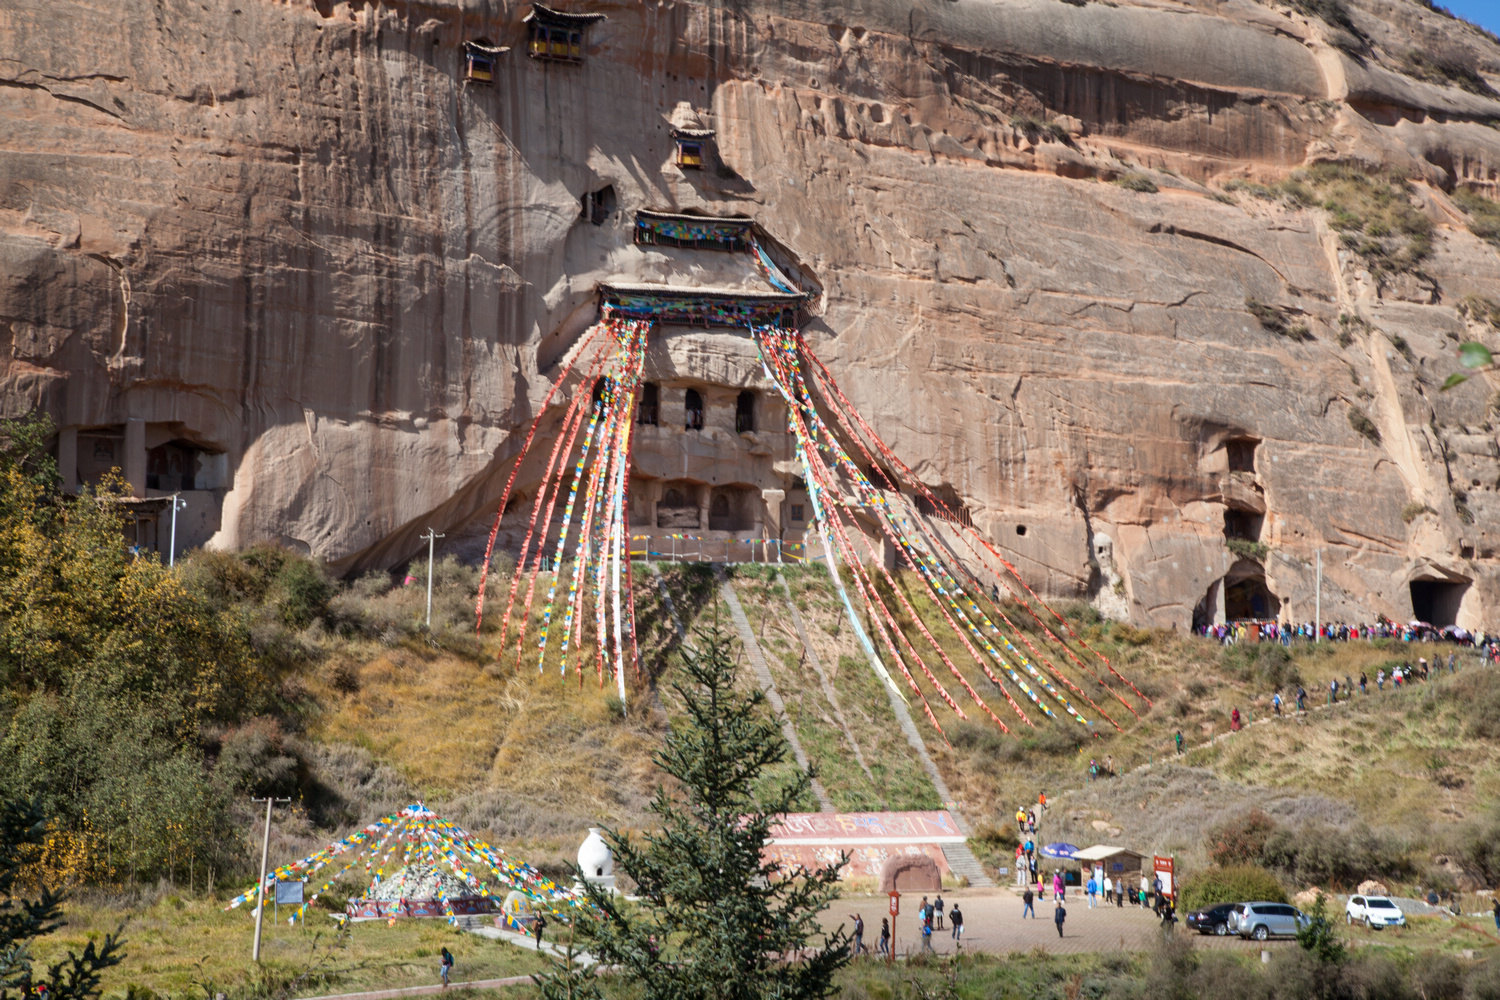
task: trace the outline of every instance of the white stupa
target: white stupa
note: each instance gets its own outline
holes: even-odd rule
[[[578,866],[589,883],[601,886],[611,891],[615,890],[614,861],[612,852],[600,833],[600,828],[590,828],[588,836],[580,846],[577,857]]]

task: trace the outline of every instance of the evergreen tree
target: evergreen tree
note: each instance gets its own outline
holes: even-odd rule
[[[638,907],[584,882],[597,914],[580,914],[574,922],[589,951],[600,963],[637,984],[645,1000],[735,1000],[822,998],[834,992],[833,975],[848,961],[848,940],[842,928],[830,936],[820,932],[816,917],[837,896],[838,866],[793,873],[761,859],[773,820],[791,810],[810,785],[810,775],[800,770],[787,780],[776,782],[767,771],[787,761],[790,753],[776,723],[767,717],[762,693],[737,693],[726,635],[716,630],[703,634],[701,648],[683,654],[688,683],[672,685],[686,705],[687,718],[674,726],[654,761],[679,783],[675,792],[658,787],[651,809],[661,820],[661,831],[636,838],[613,831],[604,833],[618,866],[637,884]],[[600,995],[600,980],[568,967],[537,978],[547,1000]]]
[[[43,819],[34,806],[26,806],[8,800],[0,804],[0,1000],[32,1000],[43,995],[50,1000],[85,1000],[99,995],[100,972],[121,962],[118,934],[108,934],[100,944],[90,942],[81,954],[70,952],[66,958],[47,967],[44,975],[37,977],[29,951],[29,942],[61,926],[59,919],[62,898],[46,887],[35,900],[18,897],[15,885],[26,851],[41,842],[44,829]],[[45,995],[38,987],[46,985]]]

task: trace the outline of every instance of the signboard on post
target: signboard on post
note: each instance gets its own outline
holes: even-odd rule
[[[277,881],[275,885],[275,902],[279,904],[300,905],[304,902],[304,883],[300,881]]]
[[[889,912],[892,917],[899,916],[899,905],[900,893],[897,891],[891,891],[889,894]]]
[[[1174,867],[1174,857],[1153,856],[1153,867],[1155,876],[1161,880],[1162,892],[1167,896],[1175,900]]]

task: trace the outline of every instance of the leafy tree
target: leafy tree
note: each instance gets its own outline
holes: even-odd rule
[[[848,940],[842,929],[829,936],[818,931],[817,916],[835,896],[839,865],[812,871],[789,871],[760,857],[774,818],[789,811],[810,786],[810,775],[798,769],[791,778],[776,782],[767,771],[785,763],[790,754],[777,725],[767,716],[759,690],[747,695],[736,691],[726,635],[715,629],[703,635],[701,648],[683,654],[689,683],[672,685],[686,706],[686,719],[674,727],[654,761],[679,783],[675,792],[659,786],[651,807],[663,828],[639,839],[610,830],[604,834],[619,867],[637,884],[640,903],[637,909],[585,881],[588,899],[598,912],[577,917],[577,928],[594,957],[638,985],[644,1000],[733,1000],[819,998],[834,992],[833,976],[848,960]],[[547,1000],[599,995],[597,980],[568,968],[537,978]]]
[[[0,803],[0,1000],[34,1000],[37,986],[45,983],[50,1000],[85,1000],[99,995],[100,973],[122,961],[118,933],[107,935],[99,945],[91,941],[81,954],[72,951],[63,959],[46,967],[44,975],[38,977],[30,955],[29,942],[61,926],[59,918],[62,898],[46,887],[35,900],[19,897],[16,884],[26,850],[40,844],[45,830],[41,814],[35,807],[8,800]]]
[[[36,860],[39,874],[57,884],[63,870],[152,876],[217,862],[207,855],[224,832],[224,798],[208,776],[199,739],[205,726],[252,715],[270,700],[270,679],[256,669],[245,623],[229,610],[184,587],[181,577],[154,558],[132,558],[125,545],[121,484],[110,480],[75,497],[64,496],[46,443],[52,426],[44,417],[0,422],[0,749],[0,797],[37,802],[53,822],[47,845]],[[57,854],[85,860],[60,866]]]

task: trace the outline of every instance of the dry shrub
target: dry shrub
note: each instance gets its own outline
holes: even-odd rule
[[[1257,808],[1252,809],[1215,828],[1208,836],[1207,853],[1216,866],[1230,866],[1257,863],[1263,855],[1267,841],[1277,828],[1275,821],[1263,811]]]
[[[1288,897],[1283,887],[1273,874],[1255,865],[1244,864],[1225,867],[1213,867],[1194,871],[1183,881],[1181,893],[1181,909],[1192,910],[1219,903],[1261,900],[1272,902],[1286,902]]]

